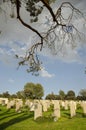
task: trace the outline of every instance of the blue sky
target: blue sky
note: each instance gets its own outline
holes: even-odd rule
[[[85,88],[86,90],[86,74],[84,73],[86,65],[86,43],[84,40],[84,45],[82,41],[81,42],[78,46],[78,47],[73,50],[67,45],[65,49],[64,47],[64,54],[65,52],[67,53],[63,55],[59,54],[57,56],[51,55],[48,52],[44,51],[40,56],[43,62],[43,69],[41,73],[40,71],[40,76],[31,76],[33,75],[27,73],[26,71],[26,67],[20,67],[17,71],[18,64],[18,60],[15,59],[14,54],[18,53],[18,54],[22,55],[24,54],[27,47],[31,45],[29,44],[32,40],[33,33],[28,30],[21,25],[16,19],[13,20],[8,17],[8,14],[6,20],[5,17],[2,15],[1,14],[2,20],[0,17],[0,29],[2,29],[3,30],[0,36],[0,93],[7,91],[9,91],[9,93],[15,93],[18,91],[19,91],[23,90],[24,86],[27,82],[40,83],[44,87],[45,95],[49,94],[49,93],[53,92],[56,94],[58,94],[59,90],[63,90],[66,94],[68,90],[74,90],[76,93],[77,95],[80,90]],[[66,0],[71,2],[81,9],[85,14],[86,16],[86,7],[85,9],[86,2],[85,0],[79,1],[81,0]],[[79,22],[80,32],[81,30],[81,24],[82,20],[81,18],[76,21],[76,24],[78,20]],[[59,4],[60,3],[65,0],[58,0]],[[85,32],[86,35],[86,30],[84,30]],[[8,11],[9,13],[9,8]]]
[[[25,67],[20,67],[17,71],[17,66],[10,66],[0,62],[0,93],[4,92],[5,91],[9,91],[11,93],[17,93],[15,92],[19,91],[23,90],[24,86],[27,82],[39,83],[43,86],[45,91],[45,95],[49,94],[47,93],[55,92],[53,93],[58,94],[59,90],[63,90],[66,94],[68,90],[74,90],[78,95],[78,92],[82,89],[86,88],[86,76],[84,72],[85,66],[85,64],[73,63],[64,63],[61,61],[57,60],[53,60],[48,62],[52,64],[48,64],[47,62],[46,68],[47,72],[49,72],[52,76],[50,77],[46,76],[44,77],[40,76],[36,76],[36,77],[31,75],[26,72]]]

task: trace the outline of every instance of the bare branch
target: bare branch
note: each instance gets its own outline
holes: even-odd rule
[[[34,32],[42,39],[43,39],[43,38],[39,32],[28,24],[24,22],[21,18],[20,13],[20,1],[18,0],[16,0],[16,5],[17,13],[17,17],[24,26],[28,28]]]
[[[44,0],[40,0],[49,11],[53,19],[53,21],[57,23],[58,25],[58,22],[52,9],[48,3]]]

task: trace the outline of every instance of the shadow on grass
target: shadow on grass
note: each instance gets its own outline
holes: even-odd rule
[[[15,116],[19,114],[14,112],[16,111],[14,109],[10,109],[3,111],[3,108],[0,114],[0,121],[10,117],[13,116]]]
[[[69,111],[64,111],[62,114],[63,117],[70,118],[70,114]]]
[[[64,114],[69,117],[70,115],[70,113],[66,112]]]
[[[10,110],[9,109],[5,111],[1,110],[0,116],[2,116],[8,113]],[[2,113],[2,111],[3,111],[3,112]]]
[[[0,117],[0,121],[7,118],[12,117],[18,115],[18,113],[13,113],[15,112],[11,113],[5,113],[7,112],[3,113],[3,117],[1,119]]]
[[[0,130],[4,130],[8,127],[15,124],[20,123],[20,122],[25,120],[29,118],[32,118],[33,117],[33,113],[26,114],[22,113],[22,115],[18,116],[14,118],[14,117],[8,121],[7,122],[3,122],[0,126]]]

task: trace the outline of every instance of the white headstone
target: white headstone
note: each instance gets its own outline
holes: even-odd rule
[[[70,101],[69,103],[70,109],[70,116],[72,117],[76,115],[76,103],[74,101]]]
[[[64,105],[64,109],[67,110],[68,110],[69,102],[66,100],[65,99]]]
[[[38,117],[42,117],[42,105],[39,103],[35,103],[34,115],[34,119],[35,121]]]
[[[82,101],[81,105],[82,103],[81,107],[82,105],[83,111],[83,113],[86,114],[86,101]]]
[[[17,100],[16,103],[16,112],[19,112],[20,110],[23,106],[23,101],[21,100]]]
[[[58,117],[59,119],[61,115],[60,114],[60,104],[58,100],[54,100],[53,102],[54,106],[54,111],[53,116],[58,119]]]

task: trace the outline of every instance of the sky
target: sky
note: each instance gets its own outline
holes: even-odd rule
[[[33,39],[34,33],[27,29],[23,26],[21,24],[16,18],[12,19],[9,17],[10,11],[9,9],[10,5],[8,7],[5,5],[1,5],[0,7],[4,7],[1,9],[5,10],[6,8],[7,12],[6,14],[4,11],[0,14],[0,32],[1,30],[0,39],[0,93],[6,92],[7,91],[12,94],[17,92],[23,90],[24,86],[27,82],[40,83],[43,87],[45,96],[50,93],[52,92],[56,94],[58,94],[60,90],[63,90],[66,94],[69,90],[73,90],[78,96],[79,91],[82,89],[86,89],[86,76],[85,72],[86,62],[86,41],[82,38],[79,42],[77,36],[76,37],[76,42],[77,46],[75,49],[71,49],[71,47],[67,45],[66,46],[63,51],[64,55],[60,53],[61,54],[55,55],[51,55],[47,50],[43,50],[43,52],[41,52],[40,57],[43,62],[43,68],[39,76],[33,76],[30,74],[26,72],[26,67],[24,66],[17,69],[18,65],[18,60],[14,57],[15,54],[24,55],[27,48],[30,47],[32,42],[36,42]],[[83,1],[77,0],[66,0],[68,1],[75,5],[75,7],[79,8],[84,14],[86,17],[86,9],[85,4],[86,6],[86,0],[81,0]],[[82,21],[83,21],[82,17],[77,18],[79,19],[74,19],[74,24],[78,26],[79,30],[85,33],[86,35],[86,28],[82,28]],[[44,23],[42,24],[42,29],[46,29],[47,24],[45,25],[46,21],[47,23],[45,16],[49,17],[47,16],[49,15],[44,12],[45,15],[40,15],[41,23]],[[65,0],[59,0],[51,6],[56,10],[62,2],[65,2]],[[27,22],[28,22],[28,18],[24,15],[24,11],[21,11],[22,15],[26,21]],[[39,24],[38,26],[38,30],[40,28]],[[32,25],[36,27],[38,25]],[[40,20],[39,19],[39,23],[40,25]],[[85,24],[84,22],[85,26],[86,27],[86,22]]]

